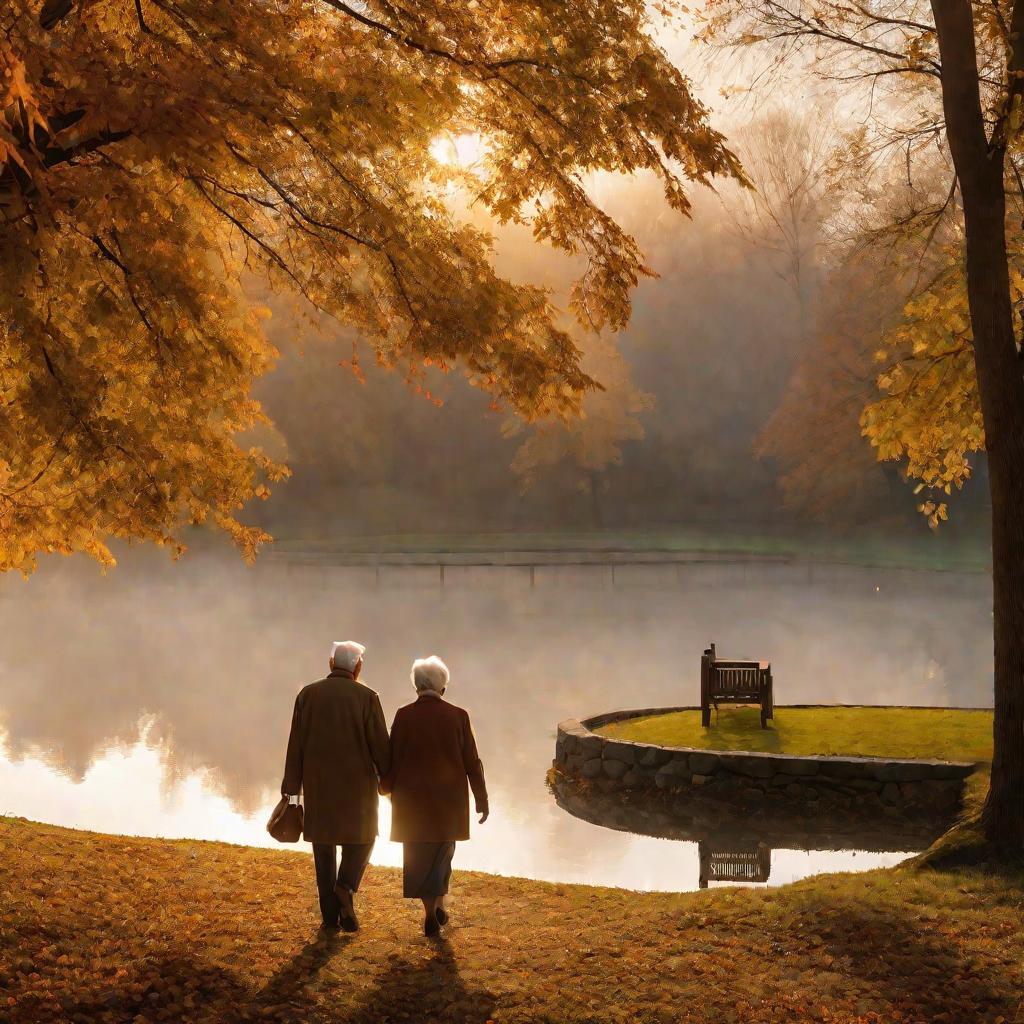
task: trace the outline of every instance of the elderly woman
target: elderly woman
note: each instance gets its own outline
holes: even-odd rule
[[[445,907],[456,841],[469,839],[469,812],[468,791],[471,787],[480,824],[488,818],[488,802],[484,775],[468,713],[443,699],[450,675],[446,664],[435,656],[413,662],[411,677],[418,696],[415,702],[398,709],[391,730],[391,769],[381,780],[381,793],[390,793],[392,804],[391,840],[403,842],[403,896],[420,899],[424,905],[424,934],[435,937],[449,918]]]

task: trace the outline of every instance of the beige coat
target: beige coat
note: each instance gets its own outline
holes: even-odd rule
[[[378,778],[388,771],[390,763],[389,735],[378,695],[343,670],[333,669],[328,677],[302,688],[295,701],[281,794],[294,795],[302,791],[304,810],[304,839],[316,843],[370,843],[378,832]]]

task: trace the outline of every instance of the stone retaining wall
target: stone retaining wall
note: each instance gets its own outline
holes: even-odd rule
[[[617,721],[692,708],[659,708],[614,712],[558,724],[554,765],[566,775],[587,780],[602,793],[627,790],[680,792],[700,790],[701,798],[722,798],[730,801],[800,803],[810,811],[848,807],[897,815],[909,809],[947,813],[960,802],[965,778],[975,770],[972,764],[931,760],[909,760],[855,757],[805,756],[737,751],[714,751],[614,740],[595,733],[592,729]]]

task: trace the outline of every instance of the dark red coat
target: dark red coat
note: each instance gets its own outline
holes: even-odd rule
[[[469,813],[468,788],[472,788],[478,813],[483,813],[489,806],[484,777],[468,712],[436,696],[421,695],[415,702],[399,709],[393,722],[391,734],[391,769],[381,780],[381,792],[391,793],[392,811],[391,840],[406,842],[440,842],[469,839]]]

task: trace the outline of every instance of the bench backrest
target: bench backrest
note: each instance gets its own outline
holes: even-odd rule
[[[707,677],[707,683],[710,696],[724,696],[759,693],[763,686],[766,673],[765,668],[756,661],[717,658],[713,642],[702,657]]]
[[[714,663],[710,680],[713,693],[724,694],[757,692],[761,685],[761,671],[757,665],[749,666],[724,666]]]

